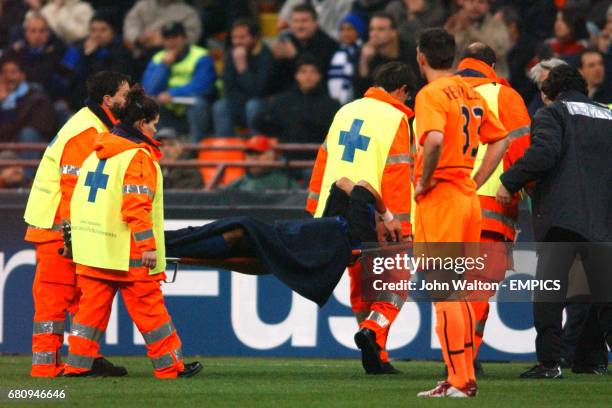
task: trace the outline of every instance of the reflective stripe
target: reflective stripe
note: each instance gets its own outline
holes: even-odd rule
[[[376,301],[385,302],[393,304],[398,310],[402,308],[404,301],[401,297],[401,296],[395,293],[391,292],[384,292],[382,293],[381,293],[377,296]]]
[[[390,323],[388,319],[382,314],[380,312],[374,311],[370,313],[370,314],[366,320],[374,321],[376,323],[382,328],[383,328],[387,327]]]
[[[394,213],[394,218],[400,221],[405,221],[409,222],[411,219],[411,214],[409,213]]]
[[[394,155],[389,155],[387,158],[386,163],[387,165],[392,164],[408,164],[411,162],[410,157],[410,155],[406,154],[396,154]]]
[[[134,233],[134,238],[136,242],[141,241],[152,238],[154,235],[153,236],[153,231],[152,229],[148,229],[137,233]]]
[[[173,353],[177,361],[183,360],[182,350],[180,348],[175,350],[170,353],[168,353],[156,358],[151,358],[152,363],[153,367],[157,370],[169,367],[175,364],[175,361],[173,357]]]
[[[52,320],[48,321],[41,321],[33,323],[33,335],[42,334],[63,334],[65,327],[65,321],[61,320]]]
[[[80,337],[99,343],[104,333],[96,328],[84,325],[76,322],[71,322],[71,328],[70,335]]]
[[[94,357],[80,355],[69,353],[66,364],[72,367],[86,369],[91,369],[93,365],[94,361]]]
[[[148,186],[144,185],[124,185],[123,188],[123,193],[124,195],[129,194],[147,194],[150,198],[154,198],[154,193],[152,191]]]
[[[307,198],[309,199],[318,200],[319,200],[319,198],[320,194],[315,192],[310,191]]]
[[[482,209],[481,212],[483,217],[492,219],[500,222],[509,227],[513,229],[515,228],[515,221],[511,218],[497,212],[486,209]]]
[[[54,352],[33,352],[32,355],[32,365],[49,364],[55,364],[56,360],[56,353]]]
[[[365,311],[356,312],[355,315],[357,320],[359,324],[365,320],[366,319],[369,312],[364,310]]]
[[[142,259],[130,259],[129,262],[129,267],[141,267],[143,266],[142,261]]]
[[[173,321],[168,321],[168,322],[151,331],[142,334],[146,344],[151,344],[166,338],[172,334],[176,330],[172,322]]]
[[[70,165],[65,165],[61,167],[61,174],[67,174],[79,176],[80,172],[80,168],[76,166]]]
[[[513,140],[515,139],[523,136],[529,134],[530,130],[530,126],[522,126],[508,133],[507,136],[509,140]]]
[[[596,105],[589,103],[579,102],[575,102],[563,101],[563,103],[567,108],[571,115],[579,115],[586,116],[591,118],[600,119],[612,120],[612,111],[604,106],[600,105]]]

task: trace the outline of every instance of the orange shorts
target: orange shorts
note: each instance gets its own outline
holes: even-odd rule
[[[481,213],[479,199],[475,191],[471,194],[450,182],[441,181],[417,201],[414,231],[414,242],[479,242],[481,233]]]

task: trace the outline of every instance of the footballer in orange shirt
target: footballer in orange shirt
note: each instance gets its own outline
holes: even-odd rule
[[[429,82],[417,95],[415,104],[416,120],[416,137],[419,145],[415,165],[415,190],[416,212],[414,234],[415,247],[420,243],[447,242],[454,243],[479,242],[481,229],[480,205],[476,191],[488,178],[501,160],[507,146],[506,131],[495,115],[491,113],[484,99],[460,77],[452,74],[451,70],[455,52],[454,37],[442,29],[428,29],[421,34],[417,51],[417,58],[421,72]],[[469,303],[463,300],[445,300],[446,294],[438,293],[434,305],[436,312],[436,331],[442,347],[444,360],[448,369],[448,377],[433,389],[419,393],[419,397],[466,397],[475,396],[477,391],[473,366],[474,315]],[[481,166],[472,178],[472,171],[480,142],[489,145]],[[443,271],[425,270],[425,276],[427,280],[440,276]],[[456,256],[456,250],[451,250],[451,255]]]

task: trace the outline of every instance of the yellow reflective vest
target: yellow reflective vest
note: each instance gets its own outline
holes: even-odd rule
[[[124,191],[123,181],[127,170],[135,154],[140,150],[149,154],[145,149],[133,148],[107,159],[99,159],[94,151],[83,163],[71,203],[72,249],[75,263],[93,267],[127,272],[130,267],[139,267],[140,259],[130,259],[131,231],[127,222],[123,221],[121,213]],[[157,173],[157,184],[152,207],[153,234],[156,242],[157,265],[155,269],[150,270],[149,275],[164,272],[166,268],[165,253],[163,202],[163,177],[159,164],[155,162]]]
[[[100,133],[108,130],[105,124],[88,108],[84,107],[77,112],[59,131],[55,137],[49,144],[45,151],[37,170],[29,196],[24,216],[26,223],[37,228],[51,229],[59,206],[61,197],[60,184],[60,164],[65,146],[72,138],[90,128],[94,128]]]
[[[366,97],[352,102],[344,106],[336,113],[328,134],[326,142],[328,156],[315,217],[322,216],[328,197],[331,186],[339,178],[346,177],[354,182],[365,180],[380,194],[383,173],[387,162],[387,158],[401,120],[407,120],[405,114],[387,103],[373,98]]]
[[[498,99],[500,90],[501,92],[502,85],[498,83],[488,83],[474,87],[474,89],[485,99],[490,110],[499,118],[499,106]],[[503,159],[495,169],[487,181],[477,190],[477,194],[481,196],[486,196],[495,197],[498,190],[501,184],[500,177],[504,170],[503,167]],[[474,168],[472,175],[473,176],[480,167],[481,165],[488,146],[480,144],[477,155],[475,159]]]

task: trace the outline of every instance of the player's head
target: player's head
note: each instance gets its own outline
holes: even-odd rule
[[[475,42],[467,46],[461,55],[461,59],[472,58],[481,61],[494,68],[496,63],[496,55],[494,50],[490,47],[483,43],[479,42]]]
[[[587,96],[587,85],[585,80],[577,68],[567,64],[558,66],[552,69],[546,79],[542,84],[542,93],[551,101],[555,101],[562,93],[570,91],[575,91]]]
[[[377,68],[374,73],[374,86],[382,88],[397,99],[404,102],[410,94],[416,87],[416,78],[411,68],[405,63],[394,61],[382,65]]]
[[[444,71],[452,69],[456,48],[454,37],[442,28],[432,28],[423,31],[420,36],[417,47],[417,60],[422,74],[426,75],[427,71],[432,70],[440,70]]]
[[[125,105],[126,100],[126,96],[129,90],[130,77],[120,73],[112,71],[102,71],[90,76],[87,80],[87,95],[89,100],[110,110],[113,114],[117,115]]]
[[[122,123],[133,127],[148,136],[153,137],[156,131],[156,126],[159,119],[159,105],[154,99],[146,95],[143,88],[139,84],[135,84],[129,91],[126,97],[126,103],[124,108],[119,115],[118,118]]]

